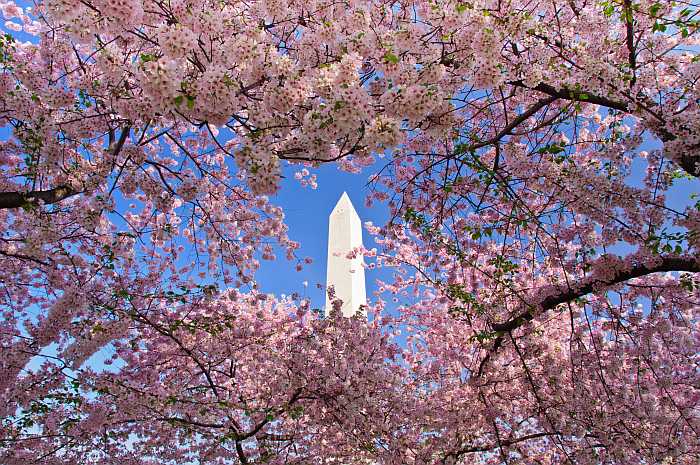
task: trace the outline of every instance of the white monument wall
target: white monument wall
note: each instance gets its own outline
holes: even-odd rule
[[[359,253],[356,258],[350,259],[346,258],[347,254],[355,248],[362,246],[362,227],[360,219],[347,194],[344,192],[329,217],[329,222],[327,270],[327,286],[334,286],[336,297],[344,301],[341,309],[342,315],[346,317],[355,315],[359,311],[366,315],[364,308],[366,304],[365,273],[362,257]],[[326,297],[325,314],[328,315],[332,307],[327,294]]]

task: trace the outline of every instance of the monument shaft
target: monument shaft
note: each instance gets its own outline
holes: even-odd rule
[[[345,191],[329,216],[329,224],[327,270],[327,286],[333,286],[335,291],[335,297],[343,301],[341,311],[343,316],[353,316],[359,311],[366,314],[364,307],[366,303],[365,274],[362,257],[360,254],[351,259],[347,258],[348,253],[354,249],[362,246],[362,228],[360,219]],[[325,313],[327,317],[332,307],[330,300],[326,294]]]

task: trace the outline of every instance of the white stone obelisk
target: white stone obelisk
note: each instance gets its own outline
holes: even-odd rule
[[[362,228],[360,219],[351,202],[346,192],[344,192],[329,216],[328,255],[327,260],[327,286],[334,286],[336,298],[343,301],[341,309],[342,315],[346,317],[353,316],[359,311],[366,315],[365,307],[366,303],[365,275],[362,256],[359,254],[354,258],[348,260],[347,255],[351,250],[362,246]],[[332,307],[327,293],[326,296],[325,315],[328,316]]]

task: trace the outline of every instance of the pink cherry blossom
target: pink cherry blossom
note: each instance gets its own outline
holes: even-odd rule
[[[700,460],[698,352],[700,209],[696,200],[700,160],[698,12],[693,2],[554,0],[550,1],[440,0],[391,3],[363,0],[342,3],[286,0],[246,2],[119,0],[52,0],[34,5],[4,1],[0,7],[7,33],[0,38],[0,117],[4,131],[0,145],[0,462],[10,464],[235,464],[560,464],[695,464]],[[366,225],[378,248],[362,251],[368,268],[385,271],[369,308],[371,319],[317,318],[308,298],[270,296],[256,291],[259,260],[276,260],[281,253],[301,270],[312,261],[296,255],[301,244],[289,237],[284,212],[269,196],[281,192],[285,166],[291,163],[294,181],[315,189],[322,180],[315,167],[329,162],[372,183],[365,203],[389,210],[386,223]]]

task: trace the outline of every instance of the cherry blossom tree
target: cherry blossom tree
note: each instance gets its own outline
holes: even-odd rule
[[[0,115],[5,136],[0,146],[0,271],[2,320],[0,378],[3,417],[0,455],[6,463],[448,463],[696,463],[700,458],[698,352],[699,205],[689,191],[697,191],[700,159],[698,13],[695,2],[640,0],[498,0],[409,2],[53,0],[28,6],[10,1],[0,6],[9,31],[0,42]],[[278,250],[302,264],[285,226],[283,211],[266,197],[277,192],[284,163],[300,164],[302,182],[320,163],[335,163],[348,172],[371,172],[372,190],[366,201],[387,203],[392,215],[386,224],[366,227],[382,247],[364,252],[369,267],[392,267],[395,273],[375,301],[373,321],[311,318],[308,301],[273,299],[254,290],[255,271],[261,259],[275,259]],[[114,354],[100,371],[85,361],[108,345]],[[669,201],[678,184],[686,186],[683,201]]]

